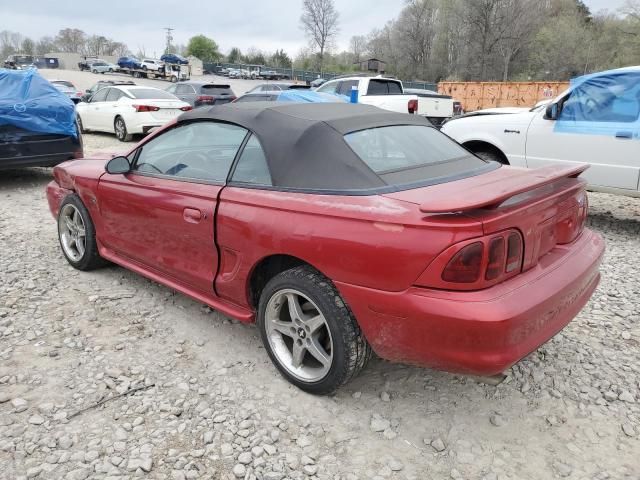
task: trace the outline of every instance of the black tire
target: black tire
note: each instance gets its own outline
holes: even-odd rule
[[[178,80],[177,76],[173,75],[175,76],[171,76],[170,79],[171,83],[177,83],[178,81]]]
[[[113,73],[113,69],[111,68],[109,68],[108,72],[111,73]]]
[[[475,155],[476,155],[482,159],[488,161],[492,161],[503,164],[508,164],[502,156],[498,152],[488,149],[479,149],[474,151]]]
[[[123,118],[118,115],[114,120],[114,131],[118,140],[122,142],[128,142],[132,140],[133,136],[132,134],[129,134],[127,129],[126,124]]]
[[[63,254],[71,266],[79,270],[88,271],[104,266],[109,263],[99,255],[95,233],[95,227],[90,215],[79,196],[74,193],[65,197],[61,203],[58,215],[58,238]],[[85,230],[85,248],[84,253],[81,258],[75,260],[68,255],[63,244],[63,234],[61,226],[61,217],[67,205],[73,206],[80,213]]]
[[[268,282],[261,293],[259,303],[257,324],[266,350],[275,366],[290,383],[311,394],[324,395],[330,394],[353,378],[365,367],[372,355],[371,348],[364,337],[354,316],[331,281],[312,267],[305,265],[281,272]],[[332,360],[328,372],[324,377],[314,382],[303,381],[292,375],[278,359],[271,348],[266,327],[265,315],[268,304],[272,297],[287,289],[294,289],[308,297],[315,304],[326,320],[326,324],[332,339]]]
[[[145,65],[143,65],[142,69],[145,71],[147,71],[147,66]]]
[[[80,115],[77,115],[77,123],[79,132],[83,134],[87,132],[87,131],[83,126]]]

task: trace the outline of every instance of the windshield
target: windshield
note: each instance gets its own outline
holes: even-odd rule
[[[54,86],[60,91],[64,93],[75,93],[75,90],[67,85],[58,83],[54,83]]]
[[[400,125],[394,126],[374,128],[355,132],[345,135],[346,142],[368,167],[372,170],[388,185],[403,185],[428,181],[443,177],[460,175],[486,166],[487,162],[476,157],[445,135],[431,127],[414,125]]]
[[[148,89],[142,89],[128,90],[129,95],[137,99],[158,99],[177,100],[176,96],[168,92],[157,89],[150,88]]]
[[[55,80],[57,81],[53,81],[52,83],[57,86],[62,85],[70,88],[75,89],[75,87],[72,82],[60,80]]]
[[[200,92],[213,95],[234,95],[229,85],[203,85]]]

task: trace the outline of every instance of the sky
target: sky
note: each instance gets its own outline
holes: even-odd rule
[[[158,56],[164,51],[165,33],[162,27],[173,27],[174,44],[186,44],[191,36],[201,34],[211,37],[218,43],[222,52],[227,53],[234,46],[244,51],[251,47],[270,52],[282,48],[293,56],[308,44],[300,27],[301,0],[222,0],[188,1],[164,0],[0,0],[0,30],[11,30],[36,39],[44,35],[54,36],[62,28],[80,28],[88,34],[96,34],[125,42],[134,53],[143,49],[147,56]],[[334,0],[340,16],[340,32],[337,38],[338,50],[347,49],[350,36],[370,33],[373,28],[380,28],[389,20],[397,16],[405,0]],[[624,0],[584,0],[593,13],[603,9],[615,10],[624,4]]]

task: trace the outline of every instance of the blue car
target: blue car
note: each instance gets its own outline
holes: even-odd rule
[[[117,63],[120,68],[133,69],[137,69],[142,68],[142,66],[140,62],[137,58],[133,57],[123,56],[125,57],[120,57],[117,62]]]
[[[160,60],[166,63],[171,64],[177,64],[186,65],[189,63],[187,59],[179,55],[175,54],[165,54],[161,56]]]

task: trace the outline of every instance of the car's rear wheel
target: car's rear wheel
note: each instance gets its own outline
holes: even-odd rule
[[[119,116],[114,119],[114,129],[117,139],[122,142],[126,142],[131,141],[132,135],[128,133],[125,121],[122,117]]]
[[[178,80],[177,76],[171,76],[170,79],[171,83],[177,83]]]
[[[75,194],[70,194],[62,201],[58,215],[58,237],[64,255],[68,262],[76,269],[85,271],[97,268],[108,263],[99,255],[95,235],[95,228],[89,213],[79,197]]]
[[[260,296],[258,315],[258,325],[264,345],[273,363],[287,380],[301,389],[314,394],[330,394],[359,373],[371,357],[371,350],[353,315],[330,280],[309,266],[300,266],[278,274],[268,282]]]
[[[482,159],[487,161],[491,161],[503,164],[508,164],[505,158],[504,158],[497,152],[493,150],[489,149],[478,149],[473,151],[476,155]]]
[[[108,71],[109,73],[113,73],[113,69],[111,68],[109,68]]]
[[[84,128],[80,115],[77,115],[77,119],[78,129],[82,134],[86,133],[88,131]]]

